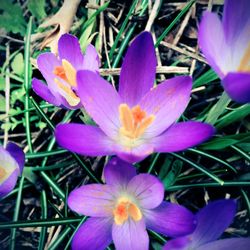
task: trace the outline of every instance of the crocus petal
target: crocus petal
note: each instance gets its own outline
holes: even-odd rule
[[[6,195],[13,190],[16,184],[19,173],[19,169],[16,168],[3,183],[0,184],[0,197],[2,197]]]
[[[156,67],[156,58],[154,46],[152,37],[149,32],[144,32],[137,36],[130,46],[125,56],[121,69],[119,87],[119,93],[124,103],[126,103],[132,107],[138,104],[140,100],[150,89],[153,85],[155,79]]]
[[[148,174],[140,174],[134,177],[133,177],[129,183],[127,188],[128,192],[129,193],[133,194],[136,198],[140,206],[144,209],[151,209],[156,207],[160,205],[164,197],[164,189],[163,185],[158,178]]]
[[[236,212],[236,204],[234,200],[227,200],[219,200],[211,202],[206,206],[199,211],[196,216],[197,222],[197,226],[195,230],[191,236],[192,240],[192,247],[195,248],[209,242],[216,240],[225,230],[231,223],[233,219]]]
[[[6,149],[15,160],[18,164],[20,173],[22,173],[23,167],[24,167],[25,159],[25,155],[21,148],[14,143],[10,142],[9,142],[6,147]]]
[[[213,135],[215,131],[214,127],[210,125],[205,123],[189,121],[190,122],[183,122],[177,123],[172,126],[164,133],[158,137],[154,138],[155,148],[155,152],[174,152],[184,150],[190,147],[195,146],[203,142],[208,139]]]
[[[55,95],[57,94],[58,88],[54,82],[55,76],[53,72],[54,72],[55,67],[60,66],[61,66],[61,64],[60,62],[54,54],[52,53],[46,52],[48,53],[43,53],[39,55],[37,59],[37,63],[38,67],[46,81],[51,92],[52,91],[54,96]]]
[[[230,73],[222,80],[222,84],[225,90],[230,97],[231,98],[237,102],[241,103],[245,103],[250,102],[250,73]]]
[[[35,78],[33,78],[32,83],[32,88],[36,94],[49,103],[50,103],[56,106],[60,106],[61,104],[60,100],[54,96],[47,86],[41,81]]]
[[[18,154],[18,158],[16,161],[14,157],[13,158],[14,154],[16,153],[10,145],[10,150],[13,154],[13,156],[11,154],[9,151],[0,146],[0,189],[2,189],[2,191],[0,191],[1,192],[5,194],[11,190],[15,185],[17,178],[18,174],[20,174],[19,160],[21,160],[21,158]],[[21,161],[20,164],[22,163]]]
[[[81,69],[83,64],[83,55],[81,51],[80,45],[77,38],[74,36],[69,34],[65,34],[61,36],[58,42],[58,53],[61,60],[64,59],[65,59],[72,64],[73,67],[77,70]]]
[[[112,241],[112,233],[111,235],[112,228],[112,224],[109,219],[103,218],[89,218],[84,224],[80,226],[80,227],[75,234],[72,241],[72,249],[75,250],[102,250],[107,248],[108,246]]]
[[[250,246],[250,238],[233,238],[229,239],[225,239],[212,242],[208,243],[197,248],[196,250],[233,250],[237,249],[242,250],[249,250]]]
[[[111,159],[106,166],[105,165],[104,172],[105,182],[108,184],[113,185],[126,187],[129,181],[135,176],[136,176],[136,171],[135,167],[128,163],[116,157],[115,157]]]
[[[152,210],[146,210],[145,212],[146,222],[147,228],[170,237],[176,237],[186,235],[191,233],[194,231],[196,224],[195,217],[189,210],[182,206],[168,202],[162,202],[160,206]]]
[[[225,73],[226,72],[222,72],[225,70],[226,59],[224,54],[228,51],[225,42],[223,29],[222,24],[219,18],[215,13],[211,13],[206,11],[203,15],[201,22],[199,26],[198,35],[198,42],[201,49],[211,67],[212,67],[222,79]],[[213,29],[210,28],[213,27]]]
[[[114,154],[113,147],[113,143],[98,127],[86,125],[76,124],[70,123],[72,124],[61,124],[56,127],[55,133],[56,139],[59,145],[71,151],[81,154],[89,156],[97,156],[110,155]]]
[[[88,184],[74,190],[70,193],[67,202],[69,207],[74,211],[80,214],[90,216],[99,217],[103,217],[112,216],[112,212],[114,207],[114,199],[115,199],[112,186],[99,184]]]
[[[122,146],[118,146],[116,150],[117,150],[116,152],[117,156],[127,162],[132,163],[138,162],[144,159],[149,155],[154,152],[154,148],[152,144],[148,141],[141,145],[133,148],[127,148]]]
[[[163,250],[189,250],[190,238],[189,240],[188,236],[183,236],[185,237],[179,237],[175,239],[167,241],[168,242],[164,245]],[[197,250],[196,248],[195,250]]]
[[[116,225],[114,222],[112,229],[112,236],[115,246],[116,250],[148,250],[149,246],[149,238],[146,229],[144,220],[142,219],[139,221],[135,222],[134,220],[130,219],[128,221],[121,225]]]
[[[154,115],[155,119],[148,129],[145,131],[144,138],[150,138],[156,136],[160,134],[164,131],[179,118],[185,109],[189,101],[191,92],[192,84],[192,79],[187,76],[179,76],[165,81],[154,88],[145,95],[139,104],[144,111],[149,115]]]
[[[97,74],[90,71],[78,71],[77,73],[78,93],[79,98],[80,96],[81,101],[85,108],[88,113],[95,121],[106,134],[111,137],[116,138],[117,136],[120,125],[119,116],[119,104],[121,103],[119,95],[111,85]]]
[[[224,6],[223,17],[222,21],[225,35],[227,42],[230,44],[234,43],[241,34],[242,30],[244,30],[244,28],[250,24],[250,20],[249,9],[250,5],[248,0],[237,0],[239,1],[231,0],[226,0]]]
[[[94,46],[90,44],[87,47],[85,52],[83,65],[82,69],[89,70],[94,72],[98,72],[99,70],[100,61],[99,58],[98,54]]]

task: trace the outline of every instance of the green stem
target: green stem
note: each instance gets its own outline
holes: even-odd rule
[[[24,60],[24,84],[26,92],[25,99],[25,110],[29,110],[29,100],[30,80],[30,40],[32,24],[32,17],[31,17],[28,24],[25,40]],[[30,116],[29,112],[26,112],[25,115],[25,127],[26,131],[27,141],[29,148],[30,152],[34,151],[33,150],[32,142],[31,138],[30,123]]]

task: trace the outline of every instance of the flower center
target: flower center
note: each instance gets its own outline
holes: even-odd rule
[[[62,91],[62,93],[61,93],[67,101],[71,106],[75,106],[80,103],[80,98],[75,94],[71,87],[75,87],[77,86],[76,79],[76,71],[72,65],[71,63],[64,59],[62,61],[62,65],[60,66],[56,66],[54,69],[53,73],[61,79],[65,81],[69,85],[66,85],[58,79],[56,77],[54,80],[57,85]]]
[[[129,200],[125,198],[121,198],[114,210],[113,209],[114,220],[117,225],[121,225],[128,220],[129,217],[133,219],[134,221],[138,221],[142,219],[142,214],[139,208],[133,203]]]
[[[243,72],[250,72],[250,42],[246,50],[246,51],[241,60],[240,64],[238,68],[238,71]]]
[[[131,110],[127,104],[120,104],[119,109],[119,113],[120,121],[122,125],[120,129],[120,133],[125,136],[131,139],[136,139],[143,135],[145,131],[153,122],[155,118],[155,116],[154,115],[150,115],[148,116],[144,110],[143,111],[139,105],[134,106]]]
[[[2,167],[0,165],[0,183],[2,183],[5,178],[7,174],[6,170]]]
[[[61,66],[57,66],[55,67],[53,72],[54,74],[68,83],[72,86],[75,87],[77,86],[76,81],[76,71],[74,67],[73,67],[71,63],[64,59],[62,60],[62,64]]]

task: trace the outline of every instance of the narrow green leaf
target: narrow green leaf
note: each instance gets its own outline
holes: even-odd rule
[[[225,112],[226,107],[227,107],[231,100],[225,92],[223,92],[223,93],[218,101],[210,110],[205,121],[206,122],[212,124],[212,125],[215,124],[218,119],[223,112]]]

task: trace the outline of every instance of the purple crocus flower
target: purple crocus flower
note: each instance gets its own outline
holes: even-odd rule
[[[106,81],[97,74],[86,70],[77,72],[78,93],[82,103],[89,114],[100,127],[94,126],[75,124],[62,124],[57,126],[55,134],[58,143],[63,147],[75,152],[85,155],[92,156],[111,155],[116,154],[121,158],[129,162],[135,162],[141,160],[153,152],[170,152],[183,150],[196,145],[206,140],[213,135],[215,129],[211,126],[200,122],[183,122],[175,124],[176,119],[178,119],[185,109],[189,101],[190,97],[192,82],[191,78],[187,76],[180,76],[165,81],[154,88],[153,86],[155,78],[156,68],[156,57],[151,33],[143,32],[133,42],[129,48],[123,62],[120,76],[119,93]]]
[[[136,175],[136,169],[131,165],[117,158],[113,158],[104,168],[104,177],[107,184],[90,184],[82,186],[71,192],[68,198],[68,206],[74,211],[83,215],[91,216],[78,230],[74,236],[72,244],[72,250],[79,250],[83,249],[94,250],[104,249],[113,241],[117,250],[147,250],[149,247],[149,238],[146,229],[147,228],[168,236],[175,237],[193,232],[196,222],[192,213],[187,209],[179,205],[163,201],[164,195],[164,189],[163,185],[155,176],[148,174],[142,174]]]
[[[85,69],[90,70],[96,73],[99,69],[99,58],[94,46],[88,45],[86,50],[85,55],[82,54],[79,42],[75,36],[69,34],[65,34],[60,37],[58,44],[58,57],[52,53],[44,53],[38,56],[37,61],[38,67],[41,72],[46,80],[48,85],[46,85],[41,81],[35,78],[32,81],[32,87],[35,92],[41,97],[48,102],[56,106],[60,106],[71,109],[76,109],[82,106],[80,102],[80,99],[76,93],[77,89],[76,73],[78,70]]]
[[[222,22],[216,14],[206,11],[200,24],[198,37],[199,45],[208,62],[222,80],[222,84],[225,90],[232,99],[240,103],[250,102],[250,13],[249,15],[250,4],[249,0],[225,0],[224,11]]]
[[[166,250],[237,250],[235,249],[244,250],[249,250],[250,246],[250,238],[236,238],[217,240],[220,236],[225,230],[232,222],[236,212],[236,204],[234,200],[226,200],[224,199],[211,202],[203,208],[196,214],[197,226],[192,234],[181,237],[171,240],[167,242],[163,249]]]
[[[17,180],[18,177],[22,172],[24,165],[25,157],[23,152],[20,147],[19,148],[16,144],[8,142],[7,146],[5,150],[1,145],[0,148],[0,197],[2,197],[8,194],[15,187]]]

